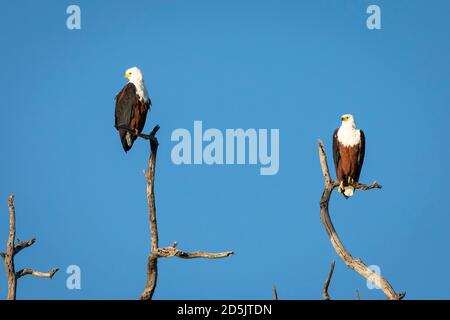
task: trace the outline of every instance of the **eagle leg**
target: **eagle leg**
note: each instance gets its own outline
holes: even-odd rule
[[[344,191],[344,185],[343,181],[340,181],[340,184],[338,188],[338,192],[341,193]]]

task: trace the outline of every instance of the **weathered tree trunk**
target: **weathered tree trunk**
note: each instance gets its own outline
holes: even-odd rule
[[[332,180],[329,171],[325,150],[323,143],[320,139],[318,143],[319,157],[325,184],[323,193],[320,202],[320,217],[333,247],[338,255],[346,265],[357,272],[367,280],[371,281],[381,289],[389,300],[401,300],[405,295],[405,293],[397,294],[389,283],[385,278],[373,271],[364,264],[362,260],[353,258],[351,254],[345,249],[334,227],[329,214],[329,202],[333,189],[339,186],[339,182]],[[376,182],[371,185],[355,184],[354,187],[360,190],[368,190],[382,187]]]
[[[15,270],[14,259],[16,254],[22,250],[34,244],[35,238],[24,242],[17,240],[17,245],[15,245],[16,229],[15,220],[15,216],[14,195],[9,196],[8,203],[10,218],[10,227],[6,253],[0,253],[0,255],[4,260],[5,269],[6,273],[8,286],[7,300],[16,300],[17,280],[26,275],[31,275],[43,278],[52,278],[59,269],[53,268],[50,272],[46,273],[27,268],[23,269],[16,273]]]
[[[177,257],[186,259],[199,258],[205,258],[214,259],[226,257],[233,255],[232,251],[220,253],[198,252],[187,253],[176,248],[177,244],[175,241],[171,247],[159,248],[159,240],[157,224],[156,210],[154,190],[157,151],[159,143],[155,135],[160,128],[157,124],[149,135],[145,135],[141,134],[140,137],[150,142],[150,149],[151,151],[148,163],[148,170],[144,173],[146,180],[146,184],[151,240],[151,251],[147,260],[147,271],[145,287],[140,297],[141,300],[151,300],[157,285],[158,267],[158,257]],[[123,129],[128,130],[128,128],[124,128]]]

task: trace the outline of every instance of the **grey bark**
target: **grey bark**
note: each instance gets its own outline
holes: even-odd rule
[[[339,186],[339,182],[331,179],[324,146],[322,141],[319,139],[318,144],[319,158],[324,179],[325,184],[323,193],[320,202],[320,217],[333,247],[338,255],[346,265],[360,274],[361,276],[377,285],[383,292],[388,299],[393,300],[401,300],[405,295],[405,293],[397,294],[386,279],[373,271],[365,265],[361,259],[356,259],[346,250],[339,237],[334,227],[329,214],[329,202],[333,189]],[[375,181],[372,185],[365,185],[358,183],[354,185],[355,188],[361,190],[368,190],[382,187]]]
[[[36,239],[32,239],[25,242],[17,239],[17,245],[15,245],[16,229],[15,209],[14,202],[14,195],[10,195],[8,201],[10,221],[9,236],[7,243],[7,249],[5,253],[0,253],[0,257],[2,257],[4,261],[8,289],[7,296],[8,300],[16,300],[17,282],[18,279],[26,275],[30,275],[42,278],[53,278],[54,274],[59,270],[57,268],[53,268],[50,272],[42,272],[27,268],[23,269],[16,273],[15,270],[15,264],[14,259],[16,254],[35,243]]]
[[[173,243],[172,246],[161,248],[159,248],[159,237],[158,232],[156,210],[154,189],[157,151],[159,143],[156,137],[156,134],[160,127],[157,124],[149,135],[141,135],[140,137],[150,142],[150,149],[151,151],[148,163],[148,169],[144,173],[146,180],[146,184],[150,234],[151,234],[151,251],[147,260],[147,271],[145,287],[140,297],[141,300],[151,300],[157,285],[158,267],[158,258],[162,257],[166,258],[171,257],[177,257],[185,259],[202,258],[215,259],[227,257],[234,255],[232,251],[217,253],[201,252],[203,251],[189,253],[180,250],[176,248],[177,242]]]

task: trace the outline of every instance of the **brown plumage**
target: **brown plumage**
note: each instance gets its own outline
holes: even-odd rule
[[[363,130],[356,129],[352,115],[343,115],[343,121],[344,125],[334,131],[333,138],[333,156],[337,178],[340,183],[339,190],[347,198],[353,195],[354,189],[353,184],[358,182],[361,172],[364,160],[365,152],[365,136]],[[345,144],[340,141],[338,135],[339,130],[343,130],[342,135],[349,140]],[[350,125],[347,124],[351,121]]]
[[[130,150],[134,142],[137,138],[137,134],[141,133],[145,125],[148,111],[151,105],[150,99],[146,101],[138,95],[136,93],[136,86],[130,82],[124,86],[120,92],[116,95],[115,120],[115,125],[118,126],[123,125],[135,130],[135,134],[131,133],[124,129],[119,129],[119,133],[123,148],[126,152]]]

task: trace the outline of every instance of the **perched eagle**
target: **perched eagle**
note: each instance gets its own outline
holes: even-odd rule
[[[339,129],[336,129],[333,135],[333,156],[337,178],[340,183],[338,191],[343,194],[345,198],[351,197],[354,192],[353,184],[358,182],[363,164],[365,152],[365,139],[364,132],[356,128],[354,117],[350,114],[342,115],[342,123]]]
[[[119,134],[123,148],[126,152],[131,149],[133,143],[144,128],[147,115],[151,105],[151,101],[145,86],[143,74],[140,69],[136,67],[132,67],[125,72],[125,78],[129,79],[129,81],[115,97],[115,126],[125,126],[134,130],[134,133],[118,128]]]

